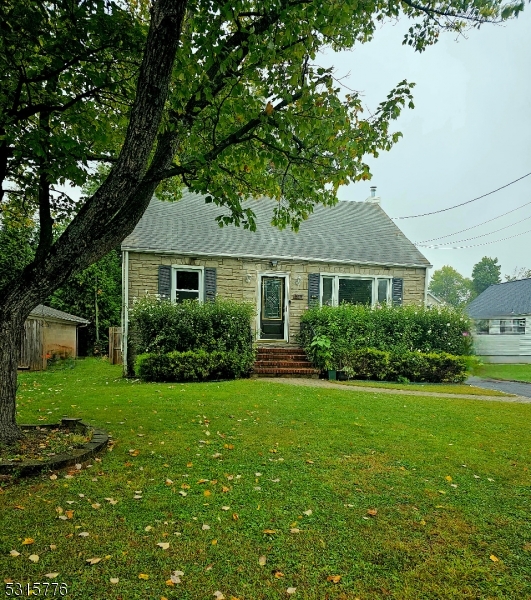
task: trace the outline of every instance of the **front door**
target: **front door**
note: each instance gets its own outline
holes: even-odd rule
[[[285,311],[284,301],[285,293],[284,289],[285,281],[284,277],[266,276],[262,276],[261,283],[261,304],[260,319],[261,339],[284,339]]]

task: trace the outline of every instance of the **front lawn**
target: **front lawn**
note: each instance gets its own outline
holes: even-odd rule
[[[480,377],[505,380],[513,380],[527,382],[531,382],[531,364],[495,364],[489,363],[481,366],[475,374]]]
[[[531,598],[531,533],[530,509],[531,405],[511,403],[356,392],[348,389],[323,389],[256,380],[198,384],[148,384],[120,379],[120,368],[98,360],[84,360],[68,370],[20,375],[20,422],[51,422],[63,416],[80,417],[112,432],[114,446],[81,469],[47,474],[4,486],[0,495],[0,573],[12,582],[66,582],[69,598],[118,600],[203,599],[275,600],[283,598],[355,600],[514,599]]]

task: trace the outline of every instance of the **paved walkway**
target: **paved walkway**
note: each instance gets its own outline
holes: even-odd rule
[[[264,382],[285,384],[333,389],[340,389],[344,391],[350,391],[385,394],[419,396],[423,397],[456,398],[489,401],[520,403],[531,403],[531,396],[518,395],[514,396],[498,396],[463,394],[457,394],[403,390],[382,388],[378,388],[350,385],[319,379],[291,378],[255,378]],[[488,381],[475,378],[479,381],[491,384]],[[477,385],[477,383],[473,383],[479,387],[486,387]],[[531,389],[531,384],[523,384],[529,386]],[[466,383],[472,383],[469,379]],[[499,389],[491,387],[490,389]]]

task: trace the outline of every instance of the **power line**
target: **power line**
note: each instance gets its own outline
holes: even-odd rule
[[[448,237],[452,237],[459,234],[481,226],[502,217],[507,215],[520,209],[531,204],[531,201],[516,208],[483,222],[453,233],[421,241],[417,244],[423,244],[441,239],[447,238]]]
[[[518,237],[527,233],[531,233],[531,229],[518,234],[497,240],[493,240],[493,241],[470,245],[457,247],[451,247],[435,246],[430,249],[436,250],[454,250],[470,248],[475,247],[488,245],[508,240],[513,238]]]
[[[422,217],[437,214],[451,210],[471,203],[495,193],[500,190],[506,188],[523,179],[531,175],[531,172],[509,183],[487,193],[468,201],[449,207],[435,211],[425,213],[421,214],[399,217],[391,218],[394,220],[399,220]]]
[[[483,234],[469,238],[461,239],[463,240],[453,240],[446,243],[450,244],[460,243],[476,239],[490,235],[514,226],[519,224],[530,219],[531,219],[531,216],[526,218],[519,221],[503,227],[488,233]],[[444,244],[429,245],[424,244],[415,244],[419,247],[432,248],[436,248]]]

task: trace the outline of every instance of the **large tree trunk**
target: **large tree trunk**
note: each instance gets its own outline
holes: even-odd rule
[[[132,109],[127,135],[117,162],[101,188],[88,200],[56,243],[36,258],[0,297],[0,443],[12,443],[21,435],[16,423],[17,366],[22,328],[27,317],[33,308],[41,303],[71,275],[84,269],[107,253],[131,233],[147,207],[157,185],[157,174],[169,168],[174,156],[175,140],[170,136],[160,136],[153,159],[148,169],[148,162],[156,141],[166,99],[186,8],[187,0],[159,0],[153,5],[151,22],[138,81],[136,98]]]

